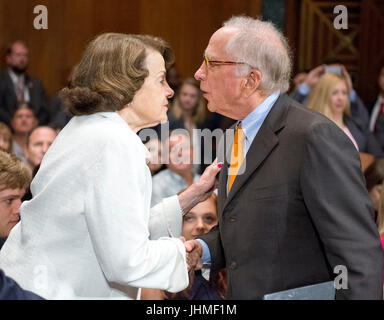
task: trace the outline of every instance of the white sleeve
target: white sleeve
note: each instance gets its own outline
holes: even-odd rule
[[[182,233],[182,212],[177,195],[175,195],[164,199],[158,204],[151,208],[150,215],[149,225],[150,237],[151,240],[155,240],[161,237],[174,237],[179,238]]]
[[[156,241],[149,240],[149,197],[146,176],[146,170],[143,152],[134,140],[129,143],[116,139],[112,139],[105,146],[100,148],[99,158],[92,167],[88,170],[86,179],[88,180],[84,212],[90,236],[96,256],[106,278],[110,282],[137,287],[157,288],[173,292],[182,291],[188,284],[188,277],[184,246],[179,239],[163,238]]]

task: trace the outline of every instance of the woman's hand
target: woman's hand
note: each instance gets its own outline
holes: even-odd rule
[[[216,159],[211,165],[207,167],[201,177],[193,184],[178,196],[180,205],[184,213],[188,212],[197,204],[209,198],[211,194],[218,186],[218,174],[220,171],[223,163],[217,163],[217,159]]]

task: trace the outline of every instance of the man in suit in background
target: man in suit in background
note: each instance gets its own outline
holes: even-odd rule
[[[44,87],[41,81],[28,75],[27,73],[28,61],[28,49],[26,45],[23,41],[17,40],[8,47],[6,54],[6,61],[8,68],[0,73],[0,121],[4,122],[9,125],[13,110],[17,105],[23,102],[28,102],[33,106],[40,125],[48,124],[49,120],[49,113],[47,107]]]
[[[220,29],[213,34],[205,51],[205,60],[195,74],[195,78],[201,81],[200,86],[204,96],[208,101],[208,109],[236,120],[234,137],[231,141],[222,143],[225,157],[220,179],[218,209],[219,225],[198,240],[185,242],[191,269],[210,263],[211,274],[226,266],[228,275],[228,299],[262,299],[266,294],[333,280],[335,271],[343,269],[345,278],[336,294],[337,299],[382,299],[383,271],[383,255],[379,235],[373,219],[373,208],[365,186],[361,170],[359,155],[347,136],[331,121],[319,114],[304,107],[284,94],[288,89],[291,70],[291,59],[287,42],[281,33],[270,23],[246,17],[233,17]]]

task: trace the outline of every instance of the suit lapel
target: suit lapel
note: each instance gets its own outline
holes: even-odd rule
[[[288,97],[285,95],[280,96],[272,108],[254,139],[246,155],[245,160],[242,165],[241,170],[245,168],[244,173],[237,176],[227,197],[226,194],[226,183],[227,179],[228,163],[225,167],[220,177],[220,190],[223,197],[223,191],[226,198],[222,197],[220,199],[225,199],[221,209],[223,210],[230,202],[253,173],[268,156],[279,142],[277,132],[283,128],[285,124],[287,109],[288,111],[287,102]],[[225,182],[222,177],[225,172]]]

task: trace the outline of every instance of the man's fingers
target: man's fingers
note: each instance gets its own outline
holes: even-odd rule
[[[186,249],[186,253],[187,251],[188,253],[192,251],[195,247],[195,245],[194,241],[187,241],[183,243],[185,244],[184,245]]]

